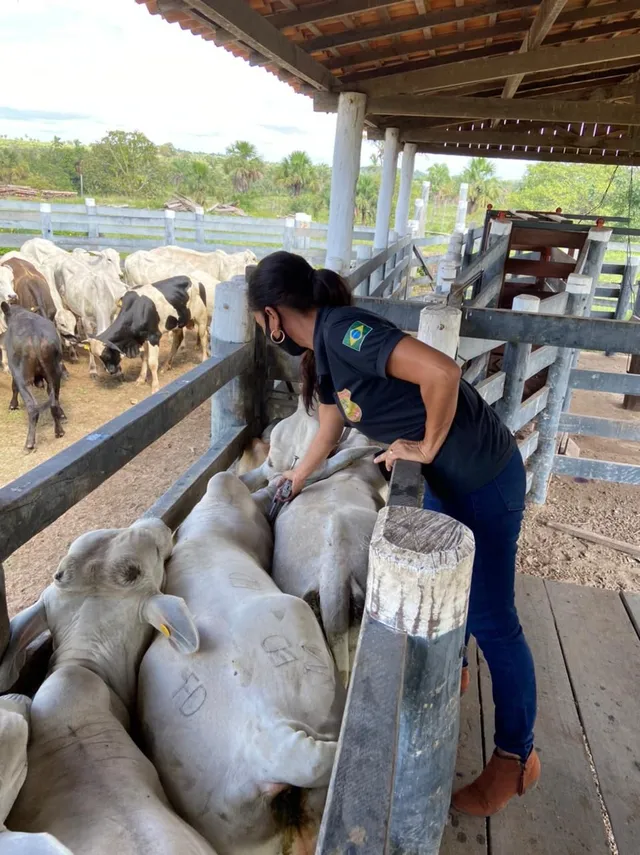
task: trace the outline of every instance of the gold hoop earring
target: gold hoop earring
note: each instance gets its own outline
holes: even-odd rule
[[[277,345],[281,345],[284,341],[286,337],[285,331],[281,329],[279,332],[281,333],[281,337],[277,340],[276,338],[273,331],[270,333],[270,337],[272,342]]]

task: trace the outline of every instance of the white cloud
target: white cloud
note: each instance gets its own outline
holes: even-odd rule
[[[3,86],[0,95],[0,134],[50,140],[55,135],[90,143],[111,129],[141,130],[157,143],[168,142],[189,150],[218,152],[237,139],[251,140],[265,158],[276,161],[295,149],[305,149],[315,162],[331,163],[336,116],[314,113],[311,99],[300,95],[266,71],[250,64],[156,16],[152,16],[133,0],[2,0],[0,4],[0,54],[4,81],[12,80],[6,69],[14,69],[16,85]],[[425,168],[429,163],[445,161],[454,173],[465,167],[464,157],[419,157],[418,168]],[[500,176],[516,177],[524,172],[524,162],[495,161]],[[364,144],[362,163],[368,163],[372,146]]]

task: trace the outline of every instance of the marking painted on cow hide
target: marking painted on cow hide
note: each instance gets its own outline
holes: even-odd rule
[[[260,581],[248,574],[238,572],[240,573],[231,573],[228,578],[232,587],[237,588],[256,590],[260,590],[262,586]]]
[[[199,711],[207,699],[207,692],[199,677],[192,671],[187,671],[185,679],[183,683],[172,695],[172,699],[177,699],[177,710],[185,717],[190,717]],[[182,697],[183,692],[185,697]]]
[[[291,649],[291,644],[284,636],[278,635],[272,635],[265,638],[261,644],[262,649],[266,652],[272,665],[277,668],[298,660]]]
[[[329,671],[329,668],[322,655],[322,651],[318,648],[314,646],[306,644],[301,644],[302,650],[310,657],[312,661],[308,661],[304,663],[304,673],[319,674],[325,677]]]

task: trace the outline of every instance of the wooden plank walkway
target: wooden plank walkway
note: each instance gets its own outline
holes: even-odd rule
[[[522,623],[536,662],[539,710],[535,741],[542,760],[542,778],[537,788],[521,800],[517,798],[504,812],[489,820],[452,815],[439,855],[612,855],[611,834],[605,827],[603,805],[606,810],[619,855],[636,855],[640,850],[640,731],[638,715],[640,696],[640,595],[626,595],[520,575],[517,581],[517,601]],[[493,749],[493,708],[490,677],[482,655],[474,646],[469,653],[472,671],[471,689],[461,702],[461,725],[455,788],[473,778]]]

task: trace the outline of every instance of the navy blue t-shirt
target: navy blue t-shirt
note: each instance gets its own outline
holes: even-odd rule
[[[386,368],[390,355],[405,333],[378,315],[353,307],[337,307],[318,310],[314,333],[314,346],[320,402],[324,404],[337,404],[342,411],[346,422],[374,441],[388,443],[401,439],[419,441],[424,438],[427,415],[418,385],[388,376]],[[461,379],[455,416],[448,435],[432,464],[423,468],[431,487],[442,496],[471,492],[486,485],[502,471],[516,447],[513,437],[494,411],[471,385]]]

